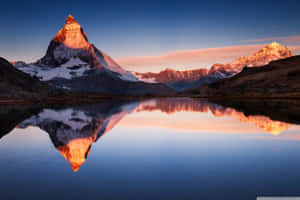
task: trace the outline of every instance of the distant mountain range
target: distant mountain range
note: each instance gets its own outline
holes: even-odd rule
[[[209,84],[194,88],[184,91],[184,94],[186,94],[204,97],[210,97],[217,98],[215,97],[240,98],[300,98],[300,85],[299,81],[300,73],[300,56],[293,56],[285,59],[274,61],[265,66],[253,68],[251,67],[245,67],[241,72],[234,76],[230,78],[223,79],[217,82]]]
[[[87,92],[94,92],[106,94],[139,95],[152,94],[167,94],[175,92],[172,89],[161,83],[147,83],[140,81],[130,72],[125,70],[121,67],[110,57],[88,42],[87,36],[80,24],[70,15],[66,18],[66,23],[63,27],[50,42],[45,56],[36,62],[31,64],[26,64],[22,62],[14,62],[15,67],[50,84],[56,87],[74,91]]]
[[[191,88],[203,85],[203,84],[215,82],[221,79],[230,77],[240,72],[245,66],[250,67],[256,67],[265,65],[272,61],[287,58],[292,56],[291,52],[288,48],[281,45],[275,42],[274,42],[266,46],[254,54],[250,56],[245,57],[241,57],[237,59],[231,63],[227,64],[222,64],[218,63],[213,65],[210,69],[202,68],[193,70],[179,71],[167,69],[158,73],[134,73],[139,79],[144,81],[151,82],[164,83],[178,91],[182,91]]]

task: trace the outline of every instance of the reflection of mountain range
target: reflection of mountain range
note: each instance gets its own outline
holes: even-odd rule
[[[275,121],[266,116],[260,115],[247,116],[242,112],[236,110],[232,108],[224,107],[220,105],[203,100],[198,100],[187,98],[170,98],[168,99],[158,99],[142,102],[136,110],[137,112],[144,111],[150,111],[159,110],[168,114],[172,114],[172,113],[184,111],[189,112],[202,112],[206,113],[210,111],[215,117],[221,117],[226,116],[233,117],[241,122],[249,122],[254,124],[258,127],[263,129],[268,132],[274,135],[278,135],[283,131],[289,128],[290,124],[283,122],[279,121]]]
[[[137,102],[116,102],[112,101],[103,102],[96,104],[71,106],[67,107],[47,108],[43,110],[36,108],[12,107],[10,108],[6,106],[7,110],[1,108],[0,116],[0,120],[8,123],[1,123],[1,131],[0,135],[7,133],[19,123],[18,128],[24,128],[31,126],[36,126],[48,133],[53,144],[63,157],[69,161],[73,170],[77,171],[86,160],[90,152],[92,144],[98,140],[102,135],[108,132],[114,127],[127,115],[131,113],[158,111],[170,114],[177,112],[189,112],[210,113],[215,117],[232,117],[239,122],[248,122],[274,135],[277,135],[290,127],[287,118],[283,118],[284,123],[279,118],[283,102],[280,102],[281,108],[275,109],[277,104],[271,103],[269,104],[265,102],[264,106],[257,104],[260,112],[249,113],[245,106],[240,106],[244,103],[239,102],[236,104],[240,105],[237,110],[233,108],[234,102],[226,107],[204,100],[185,98],[163,98],[159,99],[154,99]],[[273,115],[263,111],[264,107],[270,110],[274,113],[279,112],[279,114]],[[295,109],[296,114],[289,112],[289,116],[297,116],[300,110]],[[291,118],[294,123],[300,123],[293,118]],[[254,102],[245,104],[254,106]],[[138,118],[134,123],[139,124]],[[29,118],[22,122],[27,116]],[[191,123],[202,123],[200,121]],[[35,114],[30,117],[30,113]],[[189,121],[192,119],[185,119]]]

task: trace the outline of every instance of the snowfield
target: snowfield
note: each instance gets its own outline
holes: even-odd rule
[[[91,67],[86,63],[82,61],[78,58],[72,58],[66,63],[65,63],[58,67],[39,66],[34,64],[25,65],[23,66],[17,66],[18,69],[33,76],[37,76],[41,81],[48,81],[57,78],[71,79],[77,77],[84,76],[85,72],[91,69]]]

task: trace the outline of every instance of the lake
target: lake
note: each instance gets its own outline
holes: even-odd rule
[[[18,105],[11,106],[5,105],[0,106],[0,154],[1,158],[0,173],[1,199],[144,199],[218,199],[222,200],[233,199],[252,200],[262,196],[300,196],[300,133],[298,104],[291,108],[292,103],[272,102],[235,102],[215,103],[202,99],[178,98],[161,98],[156,99],[129,101],[108,101],[78,105],[56,105],[43,108]]]

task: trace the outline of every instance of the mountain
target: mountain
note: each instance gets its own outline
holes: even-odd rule
[[[292,57],[275,61],[273,61],[267,65],[260,67],[246,67],[238,74],[230,78],[224,79],[214,83],[208,84],[188,90],[183,93],[190,94],[198,96],[213,97],[247,98],[300,98],[300,85],[299,81],[300,77],[300,56],[294,56]]]
[[[141,82],[130,72],[125,70],[120,66],[110,57],[98,49],[93,44],[89,43],[87,36],[80,24],[70,15],[66,19],[66,23],[58,32],[55,37],[51,40],[46,53],[45,56],[40,59],[36,62],[31,64],[20,66],[20,64],[15,65],[18,69],[37,77],[41,80],[60,88],[83,92],[97,92],[111,94],[136,94],[140,95],[147,94],[164,94],[172,92],[174,91],[163,84],[153,83],[153,84]]]
[[[278,43],[277,42],[273,42],[252,55],[245,57],[240,57],[233,62],[229,64],[216,64],[211,67],[209,71],[209,75],[213,75],[220,78],[229,77],[238,73],[242,71],[242,70],[245,66],[250,67],[258,67],[266,65],[272,61],[273,61],[286,58],[293,56],[290,50],[286,47],[282,46]]]
[[[4,58],[0,58],[0,98],[5,100],[10,99],[38,99],[40,100],[50,95],[55,93],[53,89],[48,85],[29,75],[17,69],[11,64],[6,60]]]
[[[176,90],[181,90],[189,88],[194,86],[194,83],[208,75],[208,70],[204,68],[202,69],[189,70],[183,71],[179,71],[168,68],[158,73],[154,73],[150,72],[144,73],[133,72],[137,78],[142,81],[156,83],[164,83],[169,86]]]
[[[178,71],[167,69],[158,73],[134,73],[139,79],[147,82],[151,82],[164,83],[176,90],[181,91],[208,83],[211,83],[221,79],[230,77],[240,72],[245,66],[250,67],[256,67],[265,65],[272,61],[287,58],[292,56],[291,52],[288,48],[281,45],[275,42],[274,42],[257,51],[255,54],[245,57],[241,57],[237,59],[231,63],[227,64],[223,64],[219,63],[215,64],[209,69],[202,68],[193,70]]]

